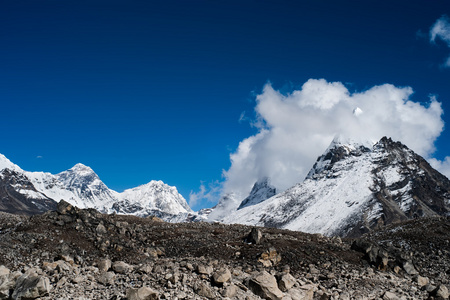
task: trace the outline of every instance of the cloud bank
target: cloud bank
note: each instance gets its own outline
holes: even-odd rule
[[[449,48],[450,48],[450,19],[446,16],[442,16],[441,18],[437,20],[430,30],[430,40],[433,44],[438,39],[439,39],[446,43]],[[444,63],[445,68],[446,67],[450,67],[450,56],[449,56]]]
[[[390,84],[375,86],[365,91],[351,93],[341,82],[328,82],[323,79],[309,79],[300,89],[286,95],[280,93],[269,84],[265,86],[261,94],[256,97],[257,133],[241,141],[236,151],[230,155],[231,167],[224,173],[223,194],[234,193],[238,199],[245,199],[255,182],[267,176],[278,190],[284,190],[303,180],[317,158],[326,149],[337,134],[355,139],[377,141],[385,135],[400,141],[427,159],[435,151],[434,142],[443,129],[444,123],[441,117],[443,113],[440,103],[432,96],[425,105],[408,99],[414,91],[409,87],[396,87]]]

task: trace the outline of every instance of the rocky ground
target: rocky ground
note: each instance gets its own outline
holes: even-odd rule
[[[31,217],[21,217],[0,212],[0,299],[238,299],[447,299],[450,282],[450,221],[448,217],[420,219],[390,226],[357,239],[342,239],[269,228],[253,228],[245,226],[202,223],[189,223],[175,224],[163,222],[156,218],[142,218],[119,215],[103,215],[92,209],[80,210],[61,200],[58,210]]]

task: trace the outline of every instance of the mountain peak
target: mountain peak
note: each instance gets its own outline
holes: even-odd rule
[[[76,173],[81,176],[91,175],[91,174],[95,173],[90,167],[85,165],[81,163],[78,163],[75,165],[70,169],[67,171],[71,171]]]
[[[270,184],[270,180],[268,177],[264,177],[256,182],[253,187],[248,197],[243,200],[237,209],[241,209],[245,207],[254,205],[259,203],[275,195],[276,193],[276,188],[274,187]]]
[[[350,137],[342,134],[337,134],[333,139],[329,146],[327,150],[338,147],[342,146],[349,147],[356,147],[363,146],[367,148],[372,148],[378,141],[365,138]]]

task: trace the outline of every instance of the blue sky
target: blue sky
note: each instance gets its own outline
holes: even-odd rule
[[[450,54],[450,49],[443,37],[430,42],[430,28],[444,15],[450,16],[450,7],[447,0],[425,1],[253,1],[31,1],[13,0],[0,3],[0,77],[1,129],[0,152],[25,170],[58,173],[80,162],[90,166],[110,188],[120,191],[157,179],[175,186],[188,201],[191,192],[196,193],[203,181],[206,188],[214,182],[224,182],[223,171],[231,168],[230,153],[236,153],[240,142],[259,133],[262,128],[254,127],[256,99],[269,81],[274,89],[286,95],[301,88],[310,79],[324,79],[328,82],[340,82],[353,94],[387,83],[400,87],[410,86],[415,92],[408,99],[427,107],[433,94],[442,105],[444,122],[448,123],[450,108],[450,68],[443,65]],[[437,149],[428,156],[441,160],[450,155],[449,131],[444,128],[433,144]],[[214,204],[201,199],[194,203],[194,210]]]

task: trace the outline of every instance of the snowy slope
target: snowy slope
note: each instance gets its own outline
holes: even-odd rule
[[[348,143],[336,139],[319,159],[309,173],[305,181],[261,203],[232,212],[222,221],[230,223],[276,227],[313,233],[345,236],[358,235],[380,225],[421,216],[440,215],[448,215],[450,211],[450,183],[447,178],[431,168],[425,160],[403,145],[384,138],[374,145],[367,143]]]

